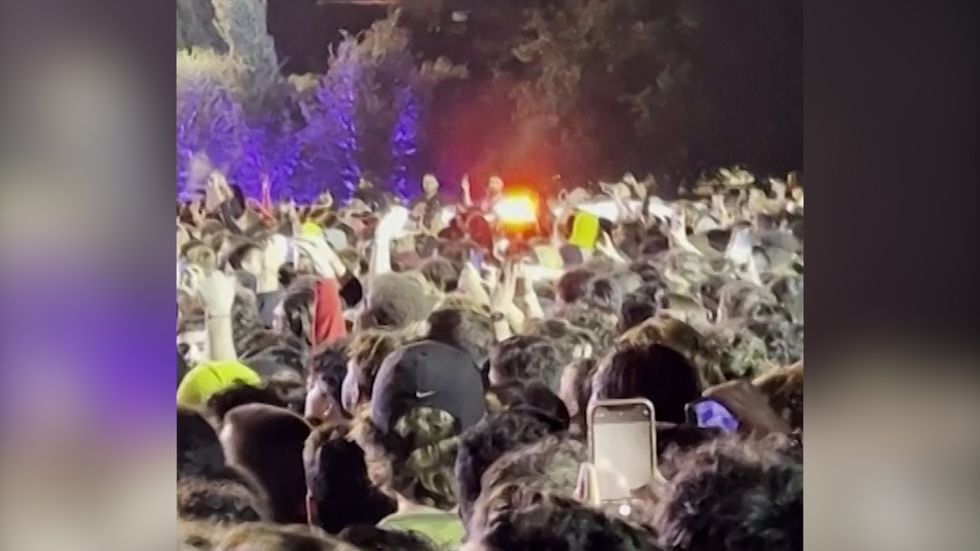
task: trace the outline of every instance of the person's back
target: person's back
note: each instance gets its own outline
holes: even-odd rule
[[[459,545],[464,536],[463,525],[455,511],[457,500],[453,471],[460,432],[472,426],[482,418],[485,411],[482,380],[477,367],[467,352],[439,342],[427,340],[404,346],[386,357],[374,382],[371,401],[371,417],[362,424],[359,437],[371,465],[373,481],[398,496],[398,511],[377,523],[380,528],[421,533],[441,548],[452,549]]]

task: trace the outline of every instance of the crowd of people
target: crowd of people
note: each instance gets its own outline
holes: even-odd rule
[[[424,176],[419,199],[405,205],[365,177],[344,206],[327,192],[308,205],[271,200],[267,184],[258,198],[249,198],[215,171],[197,196],[177,203],[177,481],[178,549],[256,550],[569,550],[783,551],[802,549],[803,305],[803,189],[799,174],[763,179],[737,168],[710,175],[666,201],[655,180],[626,174],[621,181],[544,196],[491,177],[476,199],[465,177],[454,205],[433,175]],[[590,444],[590,403],[638,398],[650,401],[655,419],[656,474],[623,505],[599,496]],[[721,405],[735,425],[714,425],[691,415],[691,404],[708,398]]]

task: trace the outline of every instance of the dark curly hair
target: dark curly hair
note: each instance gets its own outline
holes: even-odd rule
[[[309,496],[315,507],[315,523],[328,533],[335,534],[348,527],[360,524],[375,524],[397,509],[395,502],[374,487],[369,478],[364,451],[350,437],[349,427],[345,424],[333,424],[317,427],[306,441],[303,454]]]
[[[346,375],[349,357],[348,350],[350,339],[344,338],[317,349],[313,353],[307,376],[307,383],[320,383],[327,391],[331,399],[339,406],[342,402],[341,392],[343,381]],[[339,408],[345,417],[349,417],[348,413],[341,408]]]
[[[509,381],[525,382],[540,381],[555,392],[559,390],[562,362],[556,349],[546,338],[526,335],[516,335],[497,344],[492,348],[490,356],[490,368],[491,382],[499,384]]]
[[[237,479],[230,476],[208,478],[194,477],[185,477],[177,482],[177,509],[178,517],[185,520],[201,520],[213,522],[241,523],[245,522],[270,521],[272,516],[269,505],[263,492],[253,484],[249,484],[243,477]]]
[[[468,532],[472,534],[481,532],[489,526],[497,514],[508,509],[520,506],[526,498],[535,499],[533,493],[543,493],[565,497],[575,497],[581,464],[589,460],[585,444],[566,435],[549,435],[539,442],[525,446],[504,455],[491,466],[482,477],[483,488],[468,527]]]
[[[478,365],[484,363],[489,353],[489,349],[496,339],[490,314],[475,308],[449,308],[441,307],[430,314],[428,318],[429,327],[426,338],[440,342],[463,350],[468,353]]]
[[[797,551],[803,549],[803,466],[801,461],[789,454],[773,439],[748,440],[735,437],[714,440],[670,460],[675,466],[675,473],[666,492],[655,522],[667,547],[679,551],[695,550],[700,551]]]
[[[225,457],[222,445],[214,428],[198,411],[186,407],[178,406],[177,413],[177,479],[187,476],[209,476],[224,469],[225,465]]]
[[[581,551],[660,551],[655,535],[651,530],[604,514],[598,510],[580,504],[570,499],[551,496],[541,496],[545,498],[529,506],[506,510],[495,516],[487,530],[478,539],[484,551],[537,551],[545,549],[559,549]]]
[[[481,492],[481,478],[486,470],[499,458],[508,452],[538,441],[558,428],[550,419],[524,411],[503,411],[486,416],[478,423],[464,432],[460,440],[455,465],[455,475],[458,488],[459,508],[464,524],[468,523],[473,511],[474,504]]]
[[[558,300],[564,304],[571,304],[578,301],[588,293],[588,283],[595,275],[594,271],[584,268],[576,268],[567,271],[559,278],[556,284],[557,294]]]

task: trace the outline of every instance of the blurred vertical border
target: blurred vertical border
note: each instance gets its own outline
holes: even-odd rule
[[[66,0],[3,0],[0,11],[0,338],[0,549],[147,549],[173,545],[175,468],[174,411],[175,377],[172,226],[174,214],[174,9],[165,2]]]
[[[974,2],[895,1],[809,2],[805,4],[805,167],[810,232],[806,330],[805,547],[818,550],[977,549],[980,544],[980,429],[980,366],[977,334],[980,312],[978,225],[980,159],[978,152],[978,51],[980,11]]]

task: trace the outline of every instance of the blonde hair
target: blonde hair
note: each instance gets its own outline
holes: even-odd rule
[[[456,421],[453,416],[443,410],[427,407],[419,407],[411,410],[396,421],[394,426],[388,434],[382,434],[364,413],[354,435],[365,451],[372,482],[391,493],[400,495],[416,503],[444,510],[452,509],[457,503],[454,468],[458,444],[458,433]]]
[[[419,338],[426,332],[427,326],[426,322],[417,322],[399,330],[375,329],[368,329],[356,333],[350,342],[348,349],[349,365],[355,375],[362,400],[370,400],[374,380],[385,358],[392,352],[402,345]]]

